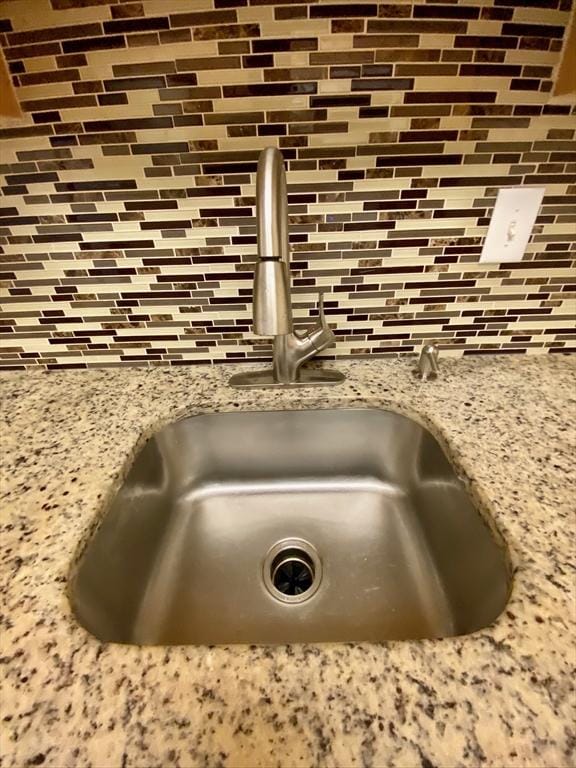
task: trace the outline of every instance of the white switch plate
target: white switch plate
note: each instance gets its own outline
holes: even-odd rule
[[[545,188],[525,187],[512,187],[499,190],[499,191],[481,256],[480,262],[498,263],[519,261],[522,259],[544,196]]]

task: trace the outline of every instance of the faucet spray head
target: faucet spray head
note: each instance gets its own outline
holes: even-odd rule
[[[254,331],[257,335],[266,336],[284,335],[292,332],[292,317],[288,275],[285,263],[278,259],[267,259],[259,261],[256,265],[254,285],[253,306]]]

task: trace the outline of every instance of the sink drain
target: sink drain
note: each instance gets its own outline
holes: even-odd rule
[[[306,541],[299,539],[287,539],[276,543],[269,551],[264,561],[263,570],[263,577],[265,585],[271,595],[282,602],[291,603],[298,603],[309,599],[317,591],[321,581],[321,561],[314,547]]]

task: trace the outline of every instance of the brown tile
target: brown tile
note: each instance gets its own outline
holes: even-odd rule
[[[163,45],[169,45],[174,43],[189,42],[192,40],[191,30],[187,28],[181,28],[179,29],[173,29],[166,31],[160,31],[158,35],[159,43]],[[134,39],[132,35],[130,39]]]
[[[419,44],[419,37],[415,34],[371,34],[367,35],[355,35],[353,39],[353,48],[373,48],[377,49],[384,48],[417,48]]]
[[[374,54],[370,51],[347,51],[345,52],[314,52],[310,53],[310,64],[314,65],[317,64],[339,64],[348,66],[352,65],[370,63],[374,60]]]
[[[453,165],[462,163],[462,154],[442,154],[440,155],[418,155],[402,156],[378,157],[376,163],[376,167],[405,166],[441,165]]]
[[[458,65],[454,64],[445,64],[423,63],[421,64],[397,64],[394,71],[396,76],[410,76],[414,77],[419,76],[453,76],[458,74]]]
[[[328,107],[355,106],[368,106],[370,103],[370,95],[351,95],[343,94],[345,95],[321,96],[312,96],[310,100],[311,107]]]
[[[546,37],[524,37],[519,40],[518,48],[528,50],[537,50],[546,51],[551,49],[551,45],[553,41]]]
[[[160,34],[165,35],[171,35],[179,30],[173,31],[165,31],[160,33],[156,32],[136,33],[131,34],[126,37],[126,43],[128,47],[144,47],[160,45]],[[184,40],[189,40],[185,36]],[[170,42],[174,42],[171,39]]]
[[[191,86],[186,89],[186,94],[185,98],[217,98],[221,96],[221,91],[220,86],[205,86],[195,87],[197,83],[197,76],[193,73],[179,73],[177,74],[170,74],[166,75],[166,83],[169,87],[178,86]],[[161,100],[164,93],[169,93],[168,88],[166,91],[160,90]]]
[[[520,65],[491,64],[464,64],[460,66],[460,75],[464,76],[483,77],[517,77],[520,73],[521,69]]]
[[[321,122],[319,123],[296,123],[289,125],[289,133],[292,135],[300,135],[322,133],[320,134],[331,133],[346,133],[348,130],[348,123],[344,122]]]
[[[223,10],[190,12],[170,15],[170,24],[172,27],[187,26],[192,27],[225,24],[233,24],[237,22],[237,14],[235,10],[231,9],[227,10]]]
[[[503,23],[502,32],[503,35],[535,37],[542,38],[555,38],[562,39],[565,27],[557,25],[521,23]]]
[[[361,66],[346,66],[335,66],[330,68],[330,79],[336,79],[343,78],[348,79],[361,76]]]
[[[220,41],[217,43],[218,47],[218,51],[220,55],[246,54],[250,52],[251,48],[250,45],[250,41],[244,40],[232,40],[228,41]]]
[[[365,21],[362,19],[336,19],[331,22],[331,34],[348,33],[360,33],[365,31]]]
[[[175,63],[172,61],[156,61],[152,62],[144,62],[132,64],[121,64],[112,66],[113,73],[115,78],[129,77],[143,75],[151,75],[171,73],[176,71]]]
[[[414,18],[442,19],[462,19],[471,20],[478,19],[480,14],[480,9],[476,7],[468,7],[460,5],[440,5],[434,4],[420,5],[414,5]]]
[[[409,4],[393,4],[386,3],[378,5],[378,16],[381,18],[405,18],[410,16],[412,8]]]
[[[295,67],[291,68],[283,68],[265,69],[263,73],[265,82],[269,82],[301,80],[319,80],[326,79],[328,74],[327,68],[313,67]]]
[[[87,133],[97,133],[110,131],[143,130],[149,128],[168,128],[172,127],[172,120],[168,117],[156,117],[152,118],[125,118],[105,120],[87,121],[83,124]]]
[[[390,112],[389,107],[363,107],[365,106],[359,108],[359,118],[384,118],[388,117]]]
[[[122,35],[108,35],[104,37],[87,38],[67,40],[62,43],[62,49],[64,53],[74,53],[85,52],[95,50],[105,50],[126,47],[126,38]]]
[[[144,11],[143,4],[139,2],[130,2],[119,5],[113,5],[110,10],[113,19],[130,18],[140,16],[144,16]]]
[[[227,135],[231,137],[254,136],[256,135],[256,125],[228,125],[227,128]]]
[[[80,79],[80,74],[78,69],[59,69],[46,72],[37,72],[26,74],[22,74],[19,78],[20,84],[25,86],[43,84],[55,82],[68,82]]]
[[[495,102],[497,96],[496,92],[484,92],[480,91],[470,92],[425,92],[420,91],[416,92],[408,92],[405,97],[405,104],[424,104],[431,103],[435,104],[482,103],[491,103]]]
[[[377,7],[376,3],[356,3],[334,4],[324,2],[310,7],[310,18],[317,18],[354,17],[361,17],[363,18],[377,15]]]
[[[73,84],[73,89],[75,93],[80,94],[97,93],[101,92],[104,88],[102,81],[85,80]]]
[[[351,87],[351,92],[360,91],[398,90],[411,90],[414,86],[414,80],[410,78],[389,78],[374,79],[366,78],[352,80]]]
[[[103,88],[107,91],[124,91],[148,89],[158,89],[166,87],[166,80],[164,76],[156,75],[155,76],[118,78],[104,81]]]
[[[280,6],[274,8],[274,15],[276,20],[295,19],[308,18],[308,5],[294,5],[292,6]]]
[[[253,53],[270,53],[286,51],[314,51],[318,49],[318,38],[300,38],[272,39],[268,39],[253,40],[251,44]]]
[[[521,78],[513,78],[510,86],[511,90],[531,91],[535,91],[539,90],[540,85],[541,81],[539,79]]]
[[[479,49],[474,52],[474,61],[484,63],[501,63],[505,61],[506,55],[506,51],[502,50],[491,50]]]
[[[245,68],[266,68],[274,66],[274,58],[272,54],[263,54],[261,55],[250,55],[242,57],[242,66]]]
[[[454,130],[411,130],[409,131],[401,131],[399,137],[401,142],[422,142],[455,141],[458,137],[458,131]]]
[[[21,101],[21,106],[24,111],[29,112],[44,110],[59,109],[93,106],[96,106],[96,97],[92,95],[72,96],[43,99],[25,100]]]
[[[72,154],[70,149],[43,149],[41,150],[25,150],[17,152],[17,156],[19,160],[47,160],[71,158]]]
[[[436,62],[440,60],[441,50],[431,49],[421,49],[417,48],[399,49],[392,48],[392,49],[377,50],[375,54],[375,60],[379,62],[391,62],[395,63],[402,62]]]
[[[54,132],[59,135],[68,134],[78,134],[83,132],[83,128],[82,123],[77,122],[73,123],[66,123],[62,123],[54,126]]]
[[[13,61],[8,63],[8,69],[11,74],[19,74],[23,73],[27,70],[23,61]]]
[[[193,35],[194,40],[218,40],[234,38],[256,38],[260,36],[260,28],[258,24],[230,24],[228,25],[207,26],[205,27],[200,26],[194,28]]]
[[[216,57],[193,58],[187,59],[177,59],[175,63],[178,72],[192,72],[210,69],[233,69],[241,67],[242,61],[239,56],[220,56]]]
[[[98,104],[103,106],[110,105],[115,105],[128,104],[128,96],[124,93],[115,93],[111,94],[98,94],[97,96]]]
[[[512,107],[508,105],[489,104],[485,105],[481,104],[454,104],[452,108],[452,115],[472,115],[476,116],[483,115],[508,115],[512,113]]]
[[[367,21],[367,33],[404,34],[441,34],[445,35],[450,34],[465,34],[467,30],[467,23],[458,21],[428,20],[404,19],[378,19]]]
[[[57,55],[62,53],[62,48],[60,42],[52,42],[36,45],[25,45],[8,47],[2,48],[7,61],[46,56]]]
[[[224,98],[234,98],[254,96],[281,95],[306,94],[314,94],[318,91],[316,82],[293,82],[291,83],[259,83],[247,85],[224,85],[222,89]]]
[[[285,122],[289,123],[294,122],[317,121],[325,121],[327,118],[327,111],[324,109],[307,109],[305,110],[272,110],[266,113],[267,120],[273,122]]]
[[[61,122],[61,117],[59,111],[52,111],[48,112],[44,112],[32,115],[34,123],[39,124]]]
[[[213,111],[213,102],[208,100],[192,100],[181,102],[180,104],[182,111],[187,114],[204,114]]]
[[[475,58],[475,60],[481,60],[476,57],[483,52],[481,51],[476,51],[460,49],[461,50],[446,50],[442,51],[442,56],[441,58],[442,62],[468,62]],[[503,55],[503,60],[505,56],[505,52],[497,52]],[[489,52],[493,54],[495,52]]]
[[[54,10],[65,10],[77,8],[82,8],[88,6],[96,6],[109,4],[109,0],[50,0],[50,4]]]
[[[51,27],[40,29],[32,29],[21,32],[14,32],[7,35],[8,44],[10,47],[14,46],[27,45],[57,40],[61,41],[73,38],[79,38],[96,36],[102,34],[102,27],[100,23],[91,23],[57,27]]]
[[[70,54],[66,55],[56,56],[56,63],[58,68],[62,68],[66,69],[71,68],[86,66],[87,64],[87,57],[83,54]]]
[[[239,112],[237,113],[217,113],[206,115],[205,118],[206,124],[211,125],[222,124],[226,125],[239,123],[240,124],[261,123],[265,122],[264,112]]]
[[[513,49],[517,48],[518,42],[518,38],[509,36],[505,37],[501,36],[461,35],[457,35],[455,39],[455,48],[468,48],[509,49]]]
[[[110,35],[135,32],[146,32],[158,30],[165,30],[169,28],[169,22],[167,17],[149,17],[145,18],[127,18],[111,21],[105,21],[103,24],[105,34]]]

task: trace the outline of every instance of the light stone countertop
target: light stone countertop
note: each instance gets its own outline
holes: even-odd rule
[[[566,767],[576,765],[575,697],[574,450],[576,443],[576,356],[501,356],[442,361],[442,379],[422,384],[412,376],[413,360],[353,361],[337,365],[349,378],[337,388],[235,391],[226,384],[235,366],[7,373],[0,378],[2,462],[0,493],[2,523],[0,765],[15,768],[38,764],[52,768],[127,768],[302,766],[379,766],[386,768]],[[69,569],[145,437],[181,415],[210,411],[305,408],[362,405],[390,408],[417,417],[448,445],[453,461],[508,542],[515,571],[513,593],[506,611],[493,626],[467,637],[412,642],[261,647],[135,647],[100,643],[79,626],[71,614],[66,592]]]

